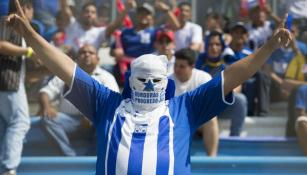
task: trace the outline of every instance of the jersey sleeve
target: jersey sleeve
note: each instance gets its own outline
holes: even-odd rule
[[[74,73],[73,81],[72,81],[70,89],[65,93],[65,97],[81,112],[87,117],[95,124],[99,123],[102,117],[111,117],[115,110],[119,105],[122,98],[120,94],[109,89],[104,86],[90,76],[77,66],[76,67]]]
[[[187,107],[190,119],[189,119],[191,126],[197,128],[204,123],[208,121],[221,112],[228,106],[234,103],[233,93],[232,92],[228,94],[224,95],[224,87],[223,70],[220,75],[216,76],[215,78],[204,84],[203,84],[194,90],[187,93],[186,104],[189,106]]]

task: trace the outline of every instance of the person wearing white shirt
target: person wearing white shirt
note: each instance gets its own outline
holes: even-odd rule
[[[178,5],[180,12],[178,18],[178,20],[180,24],[180,28],[176,30],[175,37],[175,41],[176,49],[174,50],[179,50],[183,48],[191,48],[191,49],[199,52],[201,50],[203,43],[203,31],[201,27],[197,24],[190,22],[191,18],[191,4],[187,2],[183,2]]]
[[[196,56],[194,51],[188,48],[186,49],[181,49],[175,53],[176,61],[175,59],[174,73],[169,77],[174,80],[176,89],[175,92],[175,97],[185,93],[193,90],[212,79],[211,75],[203,71],[194,68]],[[208,122],[201,126],[198,130],[202,135],[206,152],[208,156],[216,156],[218,148],[218,141],[219,135],[217,118],[215,117]]]
[[[46,133],[56,144],[60,149],[62,154],[66,156],[76,156],[75,150],[71,147],[70,143],[69,136],[75,138],[76,134],[78,139],[84,138],[91,142],[92,135],[93,130],[90,124],[80,112],[67,100],[63,96],[63,92],[65,87],[65,83],[57,77],[55,77],[49,81],[47,85],[43,87],[40,91],[39,99],[40,105],[40,109],[38,115],[42,116],[41,123]],[[109,73],[98,66],[99,60],[97,55],[97,51],[94,46],[86,45],[81,47],[78,53],[77,63],[80,67],[88,73],[96,80],[100,83],[104,85],[114,91],[119,92],[119,88],[114,77]],[[54,100],[59,100],[59,108],[58,113],[50,103]]]
[[[80,16],[78,21],[72,15],[70,8],[65,0],[61,0],[61,12],[64,18],[70,23],[66,29],[66,38],[64,44],[70,47],[73,52],[76,53],[80,47],[81,47],[85,44],[90,44],[96,47],[96,49],[99,49],[102,43],[106,41],[112,34],[116,29],[120,27],[128,11],[135,6],[135,0],[128,0],[126,4],[126,8],[121,12],[119,14],[115,20],[110,23],[107,27],[99,27],[95,26],[97,18],[97,9],[95,3],[89,2],[83,5]]]

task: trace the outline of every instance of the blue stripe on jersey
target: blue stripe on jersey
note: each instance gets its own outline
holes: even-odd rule
[[[165,116],[163,116],[160,118],[159,125],[159,130],[157,146],[157,153],[158,153],[157,157],[157,161],[156,174],[159,175],[163,175],[168,174],[169,166],[169,158],[169,140],[170,124],[169,117]]]
[[[136,125],[135,128],[135,130],[132,136],[132,138],[129,156],[128,171],[127,175],[141,175],[142,173],[142,166],[144,147],[145,139],[146,135],[147,125]]]
[[[121,129],[125,121],[125,118],[119,115],[118,115],[116,119],[115,124],[112,131],[111,139],[109,147],[109,151],[107,163],[108,163],[107,165],[108,175],[115,175],[116,167],[116,162],[118,149],[121,138]]]

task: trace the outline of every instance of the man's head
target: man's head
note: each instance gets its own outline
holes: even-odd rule
[[[144,29],[149,27],[153,25],[154,17],[154,13],[155,13],[154,9],[151,5],[147,3],[143,3],[142,5],[137,8],[136,13],[137,24],[140,29]]]
[[[191,15],[192,17],[191,11],[191,7],[192,7],[190,3],[188,2],[183,2],[179,4],[178,7],[180,11],[179,14],[178,18],[181,23],[183,23],[187,21],[191,20]]]
[[[241,22],[236,23],[230,30],[230,33],[233,39],[231,43],[231,47],[240,48],[242,49],[244,45],[248,40],[248,32],[243,23]]]
[[[187,48],[186,49],[182,49],[175,52],[175,55],[176,59],[174,69],[174,73],[177,79],[182,82],[185,82],[189,80],[192,74],[192,71],[194,67],[195,63],[196,55],[194,50]]]
[[[214,32],[211,32],[209,36],[206,37],[206,44],[205,48],[208,56],[211,58],[215,58],[219,57],[222,53],[224,48],[223,47],[223,39],[221,33],[213,31]]]
[[[175,50],[175,42],[174,44],[175,37],[173,31],[169,30],[162,30],[158,32],[157,31],[157,35],[155,43],[155,47],[157,50],[159,55],[164,55],[171,56],[173,53],[174,48]],[[169,56],[168,59],[170,59]]]
[[[212,13],[208,15],[206,19],[206,24],[207,30],[212,31],[217,31],[222,30],[223,26],[223,18],[220,14],[216,13]]]
[[[87,44],[80,48],[78,52],[78,56],[76,61],[80,67],[88,73],[90,74],[94,71],[96,67],[99,63],[99,58],[97,54],[97,50],[94,46]]]
[[[250,11],[250,18],[253,24],[254,25],[258,27],[259,26],[263,26],[265,22],[267,19],[267,15],[266,11],[261,8],[259,7],[261,6],[257,6],[253,8]]]
[[[165,97],[166,89],[168,81],[167,76],[167,61],[166,57],[162,55],[158,56],[150,54],[146,54],[139,57],[132,61],[131,66],[131,75],[129,79],[129,84],[132,91],[131,94],[131,98],[132,102],[136,108],[140,111],[151,110],[155,108],[165,101]]]
[[[33,0],[19,0],[19,2],[23,10],[25,15],[30,22],[33,18],[34,13],[33,4]],[[9,9],[9,14],[15,13],[17,12],[17,8],[16,8],[14,0],[10,0]]]
[[[97,17],[97,9],[94,3],[90,2],[88,3],[86,3],[82,8],[82,10],[80,16],[80,21],[84,26],[89,27],[93,26],[95,24]]]

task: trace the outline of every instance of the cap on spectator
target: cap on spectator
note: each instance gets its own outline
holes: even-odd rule
[[[240,29],[244,32],[242,33],[248,33],[247,29],[244,24],[243,22],[237,22],[231,27],[230,31],[234,31],[235,30]]]
[[[175,39],[174,32],[170,30],[161,30],[157,32],[157,41],[159,41],[163,39],[165,37],[166,37],[171,41],[173,42]]]
[[[146,3],[144,3],[140,6],[137,8],[137,12],[144,11],[148,12],[149,14],[154,15],[155,13],[154,7],[148,3],[144,2]]]

